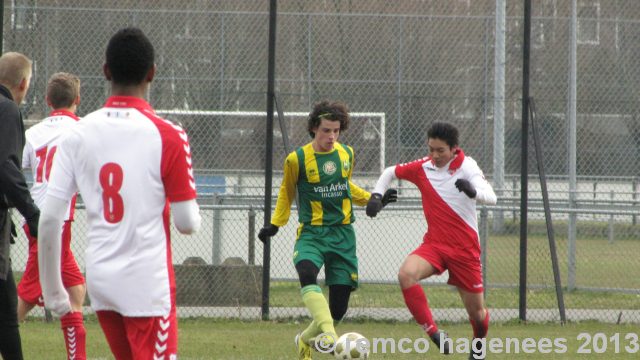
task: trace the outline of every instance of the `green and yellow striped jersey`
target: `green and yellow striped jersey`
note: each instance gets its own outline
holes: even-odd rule
[[[299,206],[299,222],[306,225],[319,226],[350,224],[356,220],[352,210],[352,202],[361,206],[365,206],[370,196],[369,193],[351,182],[354,159],[353,148],[336,142],[333,150],[329,152],[315,152],[311,143],[299,148],[287,156],[284,166],[284,178],[279,192],[274,215],[270,223],[280,227],[287,223],[290,215],[290,208],[297,190]]]

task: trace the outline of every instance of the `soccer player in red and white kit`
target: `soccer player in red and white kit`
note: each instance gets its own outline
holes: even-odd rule
[[[49,116],[26,131],[26,143],[23,153],[22,167],[32,169],[33,183],[30,192],[37,206],[43,207],[53,160],[63,135],[80,119],[74,114],[80,102],[80,81],[77,76],[67,73],[56,73],[49,79],[46,92],[46,102],[53,109]],[[86,360],[85,340],[86,332],[84,327],[82,310],[85,294],[85,281],[71,250],[71,224],[73,220],[75,203],[75,196],[65,212],[62,234],[62,280],[71,302],[72,310],[60,318],[64,336],[68,359]],[[23,322],[27,313],[37,305],[43,306],[38,265],[38,252],[37,239],[31,235],[25,223],[24,229],[29,241],[29,253],[25,271],[17,288],[18,300],[18,319]]]
[[[445,341],[446,334],[438,329],[432,315],[424,292],[418,281],[449,270],[448,284],[456,286],[468,314],[473,330],[474,339],[485,339],[488,331],[489,313],[484,304],[482,273],[476,209],[476,203],[495,204],[497,199],[492,187],[485,179],[475,160],[465,155],[459,145],[459,133],[457,128],[450,123],[434,122],[427,132],[429,155],[421,159],[387,168],[380,177],[373,191],[366,210],[368,216],[375,217],[382,208],[381,197],[394,178],[410,181],[417,186],[421,194],[423,210],[428,227],[423,239],[423,243],[406,258],[399,271],[398,276],[405,302],[412,315],[443,353],[451,353],[450,341]],[[486,352],[482,341],[474,340],[469,359],[483,359]]]
[[[111,82],[111,94],[104,107],[86,116],[72,128],[58,148],[49,180],[49,187],[39,223],[39,257],[41,282],[46,306],[58,314],[67,314],[71,309],[60,275],[60,233],[64,210],[78,189],[85,205],[89,224],[85,261],[88,294],[113,355],[118,360],[177,359],[176,287],[172,262],[169,221],[172,214],[174,224],[181,233],[189,234],[198,230],[201,220],[197,203],[188,136],[182,128],[157,116],[145,98],[156,71],[153,45],[139,28],[125,28],[116,32],[108,42],[103,70],[107,80]]]

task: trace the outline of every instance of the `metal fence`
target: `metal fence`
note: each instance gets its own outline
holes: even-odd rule
[[[519,186],[520,138],[523,9],[520,2],[505,2],[504,49],[496,25],[496,1],[331,1],[280,0],[279,4],[275,87],[284,112],[308,112],[315,101],[327,98],[344,100],[353,112],[384,114],[384,129],[375,117],[354,119],[354,127],[340,138],[356,150],[356,182],[371,189],[379,173],[381,147],[388,165],[425,156],[426,128],[435,120],[451,121],[460,128],[462,148],[475,159],[495,185],[499,203],[480,212],[489,303],[494,320],[517,317]],[[78,113],[83,116],[102,105],[110,89],[101,72],[107,38],[120,27],[130,25],[141,27],[155,44],[158,73],[148,97],[155,108],[182,122],[189,132],[204,222],[201,233],[185,238],[174,231],[173,247],[181,315],[258,317],[262,248],[251,236],[263,223],[265,116],[253,114],[266,108],[268,1],[71,1],[18,0],[5,3],[3,50],[24,52],[34,60],[33,84],[23,109],[29,125],[48,114],[43,94],[48,76],[58,71],[74,72],[82,79],[82,102]],[[569,127],[569,95],[571,0],[540,0],[533,5],[531,94],[536,100],[546,172],[550,175],[551,202],[569,319],[595,318],[606,321],[640,321],[637,278],[640,262],[634,256],[640,249],[639,208],[640,122],[637,118],[640,70],[635,61],[640,54],[640,3],[633,0],[577,1],[577,103],[576,129]],[[349,315],[408,319],[394,278],[401,261],[420,241],[426,227],[414,187],[403,182],[400,201],[373,220],[356,210],[362,291],[354,294]],[[557,319],[550,259],[533,155],[530,162],[529,274],[531,319]],[[290,221],[272,241],[272,316],[283,317],[307,314],[297,296],[294,268],[290,259],[295,232],[295,210]],[[460,302],[448,302],[446,289],[429,299],[441,319],[467,319]],[[86,221],[81,208],[74,229],[74,249],[82,265]],[[309,141],[304,131],[304,116],[287,123],[293,147]],[[14,269],[19,272],[26,261],[26,239],[13,246]],[[570,147],[577,147],[577,189],[569,191]],[[286,156],[281,131],[277,130],[273,159],[277,169]],[[434,289],[445,289],[443,277],[433,281]],[[274,197],[281,174],[276,170]],[[577,218],[577,227],[571,227],[571,213]]]

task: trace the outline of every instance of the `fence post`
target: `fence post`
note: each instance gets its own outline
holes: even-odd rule
[[[222,215],[222,210],[215,206],[222,204],[222,197],[218,193],[214,193],[213,196],[213,213],[212,246],[212,265],[221,265],[221,244],[222,240],[221,237]]]
[[[597,181],[594,180],[593,187],[593,205],[594,207],[597,206],[597,185],[598,185]],[[596,214],[592,214],[593,218],[596,219],[597,217],[597,215]]]
[[[518,184],[517,179],[518,178],[514,177],[512,179],[512,191],[513,197],[517,197],[519,195],[517,186]],[[516,210],[513,210],[512,213],[512,220],[515,221],[516,219]]]
[[[487,268],[487,245],[489,224],[488,221],[488,212],[487,208],[483,206],[480,212],[480,217],[479,232],[481,251],[482,277],[483,283],[485,290],[483,295],[486,297],[486,292],[487,284],[486,280]]]
[[[255,226],[256,212],[251,205],[248,214],[248,261],[249,265],[255,265]]]
[[[614,241],[614,214],[611,214],[609,219],[608,230],[608,240],[611,245]],[[613,204],[614,198],[614,192],[612,189],[610,192],[610,198]]]
[[[238,194],[242,194],[243,192],[244,180],[243,182],[244,178],[242,174],[239,174],[237,180],[237,182],[235,186],[235,193]]]
[[[633,206],[637,206],[638,203],[636,201],[638,198],[638,177],[634,177],[632,181],[632,193],[633,191],[632,197],[634,201]],[[637,216],[633,214],[632,219],[632,224],[635,225],[637,224]]]

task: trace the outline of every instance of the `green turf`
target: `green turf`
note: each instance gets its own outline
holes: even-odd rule
[[[640,309],[640,295],[609,292],[596,292],[580,290],[566,291],[564,297],[566,307],[573,309]],[[365,283],[353,294],[350,303],[351,308],[383,307],[392,308],[404,308],[405,304],[398,285],[392,284],[369,284]],[[272,282],[270,290],[270,305],[274,307],[296,307],[303,306],[299,294],[299,286],[297,282]],[[429,297],[430,304],[435,308],[461,308],[462,306],[458,292],[453,288],[446,286],[423,286]],[[490,308],[518,308],[518,288],[494,288],[487,291],[487,303]],[[557,308],[557,302],[554,289],[546,289],[544,290],[530,290],[527,292],[529,308]],[[327,287],[323,287],[326,296]]]
[[[615,291],[606,291],[607,288],[638,289],[637,274],[640,274],[640,263],[635,256],[629,254],[640,254],[640,241],[636,238],[617,239],[611,244],[606,237],[582,237],[577,243],[575,289],[567,290],[568,283],[567,266],[567,247],[566,232],[556,234],[558,260],[566,307],[570,309],[640,309],[640,294]],[[494,308],[518,308],[519,256],[518,236],[513,235],[491,235],[487,245],[487,304]],[[528,238],[528,281],[530,288],[528,292],[528,307],[533,308],[557,308],[557,304],[547,236],[530,234]],[[372,284],[363,279],[360,288],[352,296],[351,307],[404,307],[404,303],[397,284]],[[301,306],[298,283],[293,282],[272,282],[270,291],[272,307],[292,307]],[[457,292],[446,286],[424,286],[434,307],[462,307]],[[604,291],[592,291],[588,288],[598,288]]]
[[[181,319],[179,327],[179,359],[184,360],[218,359],[223,360],[264,360],[295,359],[294,335],[303,329],[307,322],[249,322],[201,319]],[[500,340],[504,345],[509,339],[517,339],[521,345],[525,338],[532,338],[536,345],[544,344],[543,338],[550,339],[550,353],[544,354],[535,348],[532,354],[525,354],[522,347],[519,354],[514,354],[513,341],[510,354],[505,354],[504,346],[501,354],[492,353],[489,359],[511,359],[515,358],[538,359],[582,359],[586,356],[590,359],[636,359],[640,353],[638,341],[625,340],[625,336],[638,336],[638,326],[601,324],[593,322],[573,323],[563,326],[556,324],[523,324],[511,323],[491,325],[489,338],[495,338],[496,345]],[[58,322],[47,324],[38,319],[30,319],[21,329],[25,359],[64,359],[64,346]],[[422,331],[414,324],[407,322],[382,322],[346,321],[337,328],[339,332],[355,331],[364,334],[370,341],[374,338],[393,338],[397,342],[404,337],[416,342]],[[89,317],[86,323],[88,338],[88,359],[113,359],[105,342],[104,337],[94,317]],[[443,358],[432,348],[425,354],[412,353],[402,354],[398,352],[391,354],[391,348],[387,346],[387,354],[382,354],[382,347],[378,345],[376,353],[372,354],[371,359],[467,359],[467,355],[459,354]],[[471,332],[469,324],[441,324],[441,328],[449,332],[459,350],[464,350],[464,340]],[[602,340],[606,337],[606,351],[596,355],[593,339],[596,333],[600,332],[598,346],[602,347]],[[566,351],[553,343],[566,338]],[[592,341],[588,343],[578,338],[580,333],[588,334]],[[329,360],[334,357],[315,353],[314,359]],[[619,353],[615,352],[615,334],[619,334]],[[577,354],[580,346],[587,350],[591,350],[591,354]]]
[[[636,238],[619,239],[611,243],[605,238],[582,238],[576,242],[576,287],[620,288],[637,289],[637,278],[631,274],[640,274],[640,262],[634,257],[628,255],[640,253],[640,241]],[[488,284],[517,284],[519,277],[519,240],[517,236],[491,236],[488,241],[486,273]],[[537,236],[529,235],[528,240],[528,280],[530,284],[553,285],[553,275],[550,257],[548,239],[544,236]],[[567,278],[568,246],[566,234],[557,234],[556,239],[556,246],[562,283],[567,286]]]

